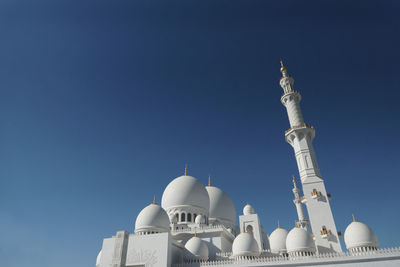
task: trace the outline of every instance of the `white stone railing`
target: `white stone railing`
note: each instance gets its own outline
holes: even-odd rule
[[[217,229],[223,229],[227,231],[227,229],[222,225],[215,225],[211,226],[207,225],[205,226],[195,227],[191,227],[180,229],[172,229],[171,232],[173,233],[190,232],[196,232],[204,230]]]
[[[216,255],[217,260],[229,259],[232,255],[232,252],[217,252]],[[261,257],[265,257],[266,255],[264,254],[270,254],[271,256],[271,252],[268,248],[268,250],[262,250],[261,253]]]
[[[395,248],[387,248],[356,253],[345,252],[341,253],[329,253],[319,254],[311,256],[295,257],[296,258],[279,256],[269,257],[257,257],[246,259],[230,259],[211,261],[198,262],[194,263],[190,263],[174,264],[173,267],[186,267],[209,266],[214,266],[231,265],[235,264],[238,265],[251,264],[255,265],[262,264],[267,264],[275,262],[286,262],[305,261],[314,262],[332,260],[338,260],[355,259],[359,258],[372,256],[376,257],[395,256],[400,258],[400,246]],[[219,256],[228,256],[230,252],[216,254]]]
[[[221,261],[221,260],[225,260],[229,259],[232,255],[232,252],[218,252],[220,253],[216,253],[216,260]]]

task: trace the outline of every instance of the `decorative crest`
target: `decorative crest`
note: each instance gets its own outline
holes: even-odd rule
[[[297,187],[296,182],[295,176],[293,174],[292,176],[293,180],[292,180],[294,187]]]
[[[281,67],[280,71],[282,72],[286,72],[287,70],[285,66],[284,65],[282,60],[280,60]]]

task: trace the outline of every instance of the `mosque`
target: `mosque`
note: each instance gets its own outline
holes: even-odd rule
[[[104,240],[96,261],[96,267],[171,267],[220,266],[329,266],[400,266],[400,248],[379,248],[378,238],[369,226],[355,219],[348,225],[344,233],[344,241],[347,250],[343,251],[340,243],[341,233],[337,231],[330,205],[330,196],[327,192],[317,163],[316,156],[312,143],[315,135],[315,127],[305,124],[300,107],[301,94],[293,88],[294,81],[281,61],[281,74],[280,85],[284,90],[280,101],[286,108],[291,127],[285,132],[286,141],[293,147],[300,177],[301,189],[293,177],[293,200],[298,216],[294,228],[289,230],[280,227],[279,222],[277,228],[268,235],[260,222],[260,218],[254,208],[248,204],[243,208],[243,214],[239,215],[238,221],[235,207],[230,197],[221,189],[212,185],[210,179],[208,185],[204,186],[198,179],[189,175],[186,167],[183,176],[177,177],[168,184],[163,193],[160,206],[155,200],[141,211],[136,218],[134,233],[119,231],[113,236]],[[303,207],[307,209],[308,219]]]

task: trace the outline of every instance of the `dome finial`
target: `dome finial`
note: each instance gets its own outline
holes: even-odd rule
[[[280,71],[282,72],[286,72],[287,70],[285,66],[284,65],[282,60],[280,60],[281,67]]]
[[[353,222],[357,222],[356,221],[354,214],[352,214]]]
[[[153,204],[156,204],[156,196],[154,194],[153,200]]]
[[[208,180],[208,186],[211,187],[211,175],[209,175]]]
[[[194,237],[198,237],[197,231],[195,229]]]
[[[278,222],[278,228],[281,228],[279,219]]]
[[[185,165],[185,170],[184,175],[187,176],[188,165],[186,163]]]

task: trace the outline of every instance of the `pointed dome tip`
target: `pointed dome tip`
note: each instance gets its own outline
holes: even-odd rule
[[[287,70],[287,69],[284,65],[282,60],[280,60],[281,67],[280,70],[282,72],[286,72]]]

